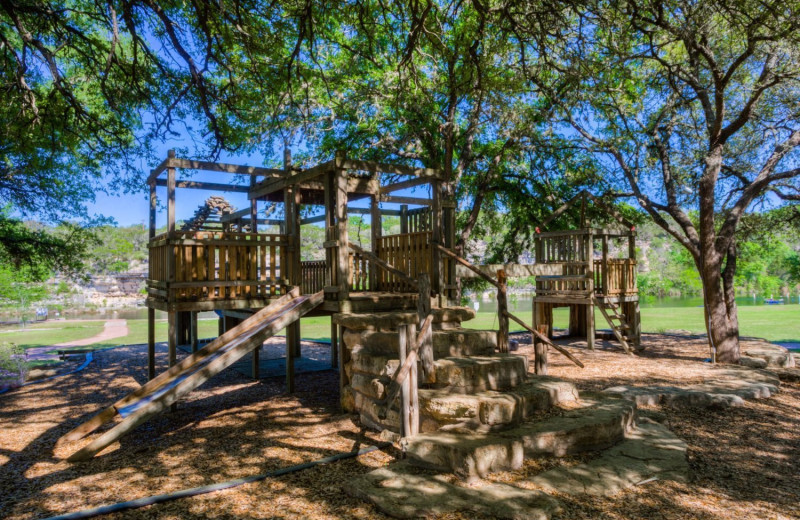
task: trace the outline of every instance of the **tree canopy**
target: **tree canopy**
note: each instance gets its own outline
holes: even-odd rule
[[[495,261],[513,258],[530,242],[534,224],[582,188],[636,205],[684,246],[700,273],[711,323],[709,334],[725,360],[736,361],[738,329],[733,291],[741,221],[753,208],[795,204],[800,198],[797,146],[800,142],[800,7],[796,2],[740,0],[535,1],[477,0],[470,2],[367,0],[333,3],[304,1],[156,2],[152,0],[101,3],[80,1],[0,2],[0,76],[5,102],[0,109],[5,127],[0,140],[0,195],[11,202],[11,218],[87,218],[85,204],[97,190],[141,189],[142,158],[153,163],[153,147],[181,133],[192,137],[191,155],[214,157],[222,151],[271,153],[276,145],[300,147],[299,161],[320,160],[340,148],[365,158],[404,161],[443,169],[459,201],[459,251],[476,229],[510,229],[492,250]]]

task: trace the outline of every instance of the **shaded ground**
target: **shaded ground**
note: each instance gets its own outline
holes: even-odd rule
[[[298,375],[296,395],[283,394],[283,378],[251,380],[235,370],[226,370],[179,404],[178,410],[145,424],[89,462],[72,466],[60,459],[78,448],[76,444],[54,448],[55,440],[89,416],[144,382],[146,373],[146,347],[132,346],[98,353],[96,363],[80,373],[16,390],[0,397],[0,517],[19,519],[36,518],[269,471],[374,444],[378,435],[361,428],[354,417],[338,413],[338,373],[329,371]],[[561,518],[646,518],[761,519],[800,518],[798,483],[800,472],[800,385],[786,383],[777,397],[732,409],[699,411],[657,407],[642,412],[664,423],[689,444],[690,481],[686,484],[653,482],[608,499],[559,497],[567,507]],[[385,518],[376,510],[340,492],[343,480],[384,465],[399,454],[393,449],[217,493],[114,515],[129,518]],[[612,348],[588,351],[578,342],[572,348],[587,367],[582,371],[557,353],[550,353],[551,374],[572,380],[584,391],[622,384],[698,383],[713,367],[701,362],[708,354],[703,340],[648,335],[643,338],[648,348],[641,357],[629,357]],[[529,463],[519,471],[495,474],[492,479],[527,487],[526,477],[561,464],[576,464],[588,456],[560,460],[544,459]],[[166,350],[158,346],[159,371],[165,369]],[[476,518],[468,511],[438,518]],[[532,347],[521,344],[520,352],[532,355]]]

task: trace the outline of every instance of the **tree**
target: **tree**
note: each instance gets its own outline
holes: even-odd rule
[[[521,65],[537,92],[553,102],[552,127],[561,138],[572,141],[577,151],[594,156],[599,167],[607,173],[609,187],[618,186],[634,197],[654,222],[667,231],[690,253],[699,272],[705,295],[709,340],[720,362],[739,361],[738,323],[734,286],[738,255],[736,231],[744,215],[758,204],[800,201],[798,149],[800,142],[800,6],[796,2],[735,0],[671,1],[630,0],[623,2],[589,1],[572,10],[575,22],[571,29],[539,36],[529,32],[525,19],[510,17],[509,27],[526,38],[520,38]],[[689,217],[691,210],[697,211],[697,221]]]
[[[144,159],[154,163],[154,145],[182,131],[189,134],[196,155],[213,157],[223,150],[250,150],[263,145],[262,134],[281,125],[281,117],[297,99],[294,88],[300,82],[304,61],[298,56],[310,28],[312,11],[308,3],[272,3],[237,1],[232,5],[203,2],[156,1],[96,2],[91,0],[32,2],[0,1],[0,87],[4,101],[0,107],[0,199],[10,202],[12,217],[18,220],[33,217],[50,224],[62,221],[93,222],[85,206],[100,191],[143,190]]]

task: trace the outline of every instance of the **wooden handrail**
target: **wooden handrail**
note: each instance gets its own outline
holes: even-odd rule
[[[581,361],[576,358],[564,348],[554,343],[546,336],[529,326],[516,316],[506,311],[505,315],[530,332],[538,339],[561,353],[581,368],[585,367]]]
[[[500,286],[499,282],[484,273],[474,265],[469,262],[456,254],[449,249],[438,244],[432,244],[441,251],[457,261],[457,262],[466,267],[477,274],[482,278],[497,288],[501,287]]]
[[[379,414],[380,419],[384,419],[389,406],[397,397],[400,393],[402,384],[408,376],[412,365],[418,360],[418,352],[424,338],[431,326],[433,319],[433,315],[429,314],[423,323],[408,353],[405,361],[395,374],[389,384],[389,391],[385,399],[377,403],[385,407],[383,411]]]
[[[418,282],[409,276],[404,272],[381,259],[371,252],[365,250],[359,246],[353,243],[349,243],[349,247],[358,253],[368,258],[375,266],[379,267],[400,278],[410,285],[416,290],[418,287]]]

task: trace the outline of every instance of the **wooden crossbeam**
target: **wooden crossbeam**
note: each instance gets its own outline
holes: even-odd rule
[[[248,196],[249,199],[258,198],[284,189],[289,186],[298,185],[304,182],[309,181],[335,168],[335,161],[329,161],[305,170],[295,171],[292,175],[279,177],[279,178],[268,179],[258,184],[252,188]]]
[[[214,172],[256,176],[275,177],[284,175],[285,170],[243,165],[238,165],[205,161],[201,161],[177,158],[168,158],[152,171],[147,183],[150,183],[156,179],[160,174],[168,168],[178,168]]]
[[[249,193],[249,187],[245,186],[216,183],[203,182],[183,180],[184,181],[176,181],[175,186],[176,188],[197,189],[228,192],[245,193]],[[155,182],[156,186],[162,187],[167,186],[168,181],[164,179],[157,179]]]
[[[378,173],[384,173],[400,175],[412,175],[418,177],[424,177],[436,179],[441,179],[441,171],[431,168],[420,168],[409,166],[383,163],[372,161],[345,159],[341,164],[340,168],[367,171]]]
[[[409,197],[386,195],[380,195],[380,201],[384,202],[402,204],[409,204],[427,206],[432,206],[434,202],[430,199],[425,199],[421,198]]]
[[[380,187],[380,193],[388,193],[401,190],[419,186],[425,184],[429,184],[432,180],[428,177],[419,177],[388,185]]]

